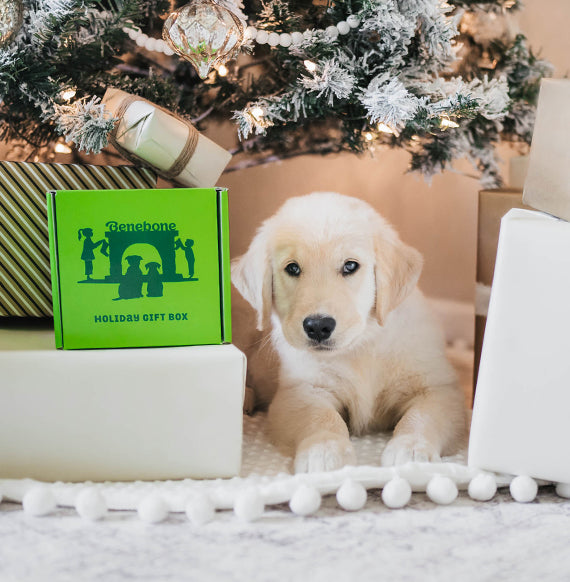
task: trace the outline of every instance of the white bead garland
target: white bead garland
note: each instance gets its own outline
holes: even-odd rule
[[[303,42],[304,38],[303,34],[300,32],[296,31],[291,33],[292,43],[295,47],[299,45]]]
[[[308,29],[303,32],[296,31],[289,33],[284,33],[268,32],[262,29],[258,29],[250,25],[245,30],[244,35],[245,39],[254,41],[261,45],[268,44],[272,47],[280,46],[284,48],[300,45],[304,39],[309,39],[314,32]],[[152,52],[163,53],[168,56],[172,56],[175,52],[161,39],[150,37],[137,28],[130,28],[126,27],[122,29],[138,46]],[[341,21],[334,25],[327,27],[324,32],[330,40],[336,40],[339,35],[345,35],[360,25],[360,19],[354,15],[349,15],[345,21]]]
[[[335,40],[339,35],[339,31],[337,27],[335,26],[330,26],[326,28],[325,32],[328,38],[332,40]]]
[[[292,39],[291,34],[287,33],[282,33],[281,35],[280,33],[280,38],[279,43],[281,46],[286,48],[292,44]]]
[[[357,28],[360,24],[360,20],[357,16],[353,15],[349,15],[351,16],[348,16],[346,21],[350,28]]]
[[[152,52],[163,53],[168,56],[172,56],[175,52],[163,41],[165,40],[150,37],[137,28],[129,28],[125,27],[123,30],[129,37],[132,40],[140,47]]]
[[[258,30],[256,34],[255,39],[258,44],[266,44],[268,40],[269,36],[268,32],[264,30]]]
[[[279,33],[273,32],[269,33],[269,34],[267,43],[271,46],[274,47],[279,45],[280,43],[280,37]]]
[[[349,24],[345,21],[339,21],[341,22],[337,23],[336,27],[341,35],[345,35],[349,33],[350,32],[350,28]]]

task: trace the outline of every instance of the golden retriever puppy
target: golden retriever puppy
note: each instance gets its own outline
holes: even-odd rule
[[[453,369],[446,359],[443,336],[416,285],[423,264],[420,253],[401,242],[394,230],[364,201],[334,193],[315,193],[288,200],[276,214],[262,224],[246,253],[232,263],[232,281],[257,313],[257,329],[271,331],[271,345],[276,352],[279,370],[276,393],[263,384],[263,374],[250,369],[259,401],[271,401],[268,413],[269,430],[276,444],[292,453],[296,472],[332,470],[357,461],[348,434],[360,435],[372,431],[394,429],[394,434],[379,460],[386,466],[412,461],[437,461],[442,454],[451,454],[462,445],[466,430],[464,399]],[[263,365],[258,355],[249,355],[250,366]]]

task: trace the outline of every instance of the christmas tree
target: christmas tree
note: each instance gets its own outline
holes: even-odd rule
[[[237,59],[219,64],[202,80],[189,62],[175,54],[160,37],[163,24],[171,9],[164,0],[23,0],[1,0],[7,9],[0,25],[0,94],[2,98],[0,136],[4,139],[22,138],[41,148],[61,135],[82,151],[97,152],[107,145],[107,136],[116,122],[100,101],[107,87],[115,87],[146,98],[192,121],[201,130],[213,119],[234,120],[240,140],[236,151],[248,152],[255,164],[310,153],[374,151],[381,143],[410,152],[410,168],[428,177],[466,156],[479,171],[483,185],[497,185],[500,181],[494,147],[502,140],[530,144],[540,79],[550,73],[550,64],[534,55],[523,34],[516,31],[511,15],[521,7],[517,0],[350,0],[343,1],[253,0],[238,8],[227,0],[193,0],[192,4],[204,5],[216,3],[248,23]]]

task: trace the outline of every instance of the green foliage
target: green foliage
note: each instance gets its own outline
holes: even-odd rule
[[[203,83],[189,63],[175,56],[170,61],[138,48],[122,30],[137,24],[154,37],[160,36],[161,16],[169,11],[166,0],[25,0],[25,26],[12,45],[0,51],[0,138],[21,137],[40,147],[59,134],[94,152],[104,145],[111,123],[94,98],[102,96],[109,85],[136,94],[192,120],[201,129],[209,118],[235,119],[241,148],[260,162],[302,154],[347,151],[364,152],[384,143],[410,152],[410,169],[429,176],[448,167],[455,159],[467,156],[481,173],[485,186],[500,182],[493,148],[502,139],[530,143],[539,81],[550,72],[550,64],[534,55],[523,35],[511,38],[507,32],[489,40],[476,29],[485,26],[485,14],[501,19],[520,7],[516,0],[450,0],[447,8],[437,0],[347,0],[314,5],[306,0],[245,0],[245,11],[257,28],[277,33],[309,30],[302,44],[288,48],[256,45],[253,55],[241,55],[226,77],[214,73]],[[352,15],[358,15],[360,26],[333,40],[323,30]],[[476,25],[459,25],[463,14],[474,14]],[[75,90],[74,98],[63,98],[67,89]],[[315,71],[307,70],[306,60],[315,64]]]
[[[76,91],[73,100],[79,104],[104,91],[104,87],[96,87],[102,71],[113,70],[120,62],[119,57],[132,46],[122,29],[131,22],[138,22],[165,2],[126,0],[24,0],[25,16],[22,30],[10,47],[0,52],[0,96],[2,103],[0,110],[0,139],[22,138],[39,147],[54,139],[54,134],[67,125],[59,117],[70,114],[69,100],[61,96],[68,88]],[[109,124],[99,124],[97,113],[88,127],[100,127],[101,143],[104,143]]]

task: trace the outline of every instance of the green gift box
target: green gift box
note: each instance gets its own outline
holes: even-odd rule
[[[68,349],[167,346],[231,343],[230,284],[227,190],[216,188],[200,189],[111,190],[59,191],[48,193],[48,209],[54,316],[57,347]]]
[[[48,163],[36,163],[0,161],[0,317],[52,317],[51,279],[50,275],[46,195],[47,191],[63,189],[112,189],[153,188],[156,184],[156,177],[151,171],[130,166],[102,166]]]

